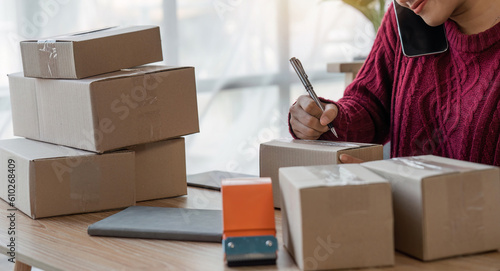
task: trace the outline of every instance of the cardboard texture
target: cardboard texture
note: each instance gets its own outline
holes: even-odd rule
[[[14,189],[15,201],[15,207],[32,218],[38,218],[89,212],[126,207],[130,206],[135,204],[134,155],[133,151],[123,151],[100,155],[93,153],[21,138],[16,139],[0,140],[0,160],[4,174],[0,175],[0,186]],[[11,201],[8,189],[0,189],[0,197],[8,202]],[[12,183],[16,186],[7,186]]]
[[[395,224],[395,246],[398,250],[423,260],[431,260],[460,255],[500,249],[500,170],[496,167],[435,156],[427,155],[363,163],[361,165],[384,177],[391,182],[393,192]]]
[[[100,153],[139,144],[148,143],[199,132],[194,67],[141,66],[135,68],[79,80],[60,80],[29,78],[19,73],[9,75],[9,79],[14,135]]]
[[[348,154],[366,161],[379,160],[383,159],[383,145],[359,143],[338,142],[311,140],[280,139],[260,144],[260,177],[269,177],[272,179],[274,204],[274,208],[280,208],[279,178],[279,168],[284,167],[302,166],[340,164],[339,157],[342,154]]]
[[[133,26],[131,27],[115,27],[51,37],[38,40],[28,40],[20,42],[24,74],[26,77],[79,79],[159,61],[163,61],[159,26]]]
[[[135,152],[136,192],[136,201],[142,201],[183,195],[187,195],[186,169],[185,144],[184,138],[177,138],[153,143],[145,144],[127,148]]]
[[[391,191],[390,184],[382,178],[357,164],[349,165],[330,165],[280,168],[281,204],[283,241],[285,247],[302,270],[314,270],[337,269],[385,266],[394,265],[393,222]]]

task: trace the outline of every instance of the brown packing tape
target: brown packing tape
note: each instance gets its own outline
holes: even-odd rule
[[[56,44],[55,40],[40,40],[37,42],[38,46],[38,54],[39,60],[40,70],[42,74],[42,77],[52,77],[53,75],[58,73],[56,62],[58,55]]]
[[[488,251],[497,249],[499,244],[497,237],[498,223],[493,222],[499,214],[493,212],[500,207],[491,203],[493,198],[498,198],[499,193],[490,169],[482,172],[474,171],[430,177],[423,180],[422,184],[424,208],[424,228],[423,255],[419,256],[422,260],[432,260],[455,256]]]
[[[131,81],[133,82],[133,86],[130,90],[130,94],[138,106],[133,110],[137,111],[136,117],[140,119],[139,126],[137,129],[137,136],[141,138],[148,138],[151,142],[156,141],[161,138],[160,136],[162,129],[167,128],[157,124],[161,124],[161,108],[159,107],[158,96],[158,91],[156,87],[151,87],[149,81],[154,79],[144,71],[132,69],[122,70],[132,72],[129,76]],[[134,76],[136,75],[142,75],[140,76]]]
[[[324,250],[325,257],[325,262],[317,261],[320,265],[317,269],[332,269],[332,265],[335,265],[335,269],[341,269],[352,267],[352,263],[355,262],[356,267],[367,267],[373,265],[375,261],[382,261],[384,266],[393,264],[393,249],[392,231],[393,219],[388,214],[392,212],[389,204],[384,215],[384,222],[379,221],[371,225],[355,223],[350,225],[337,221],[341,224],[336,226],[333,222],[331,226],[322,226],[322,228],[329,227],[327,231],[322,230],[323,234],[319,235],[310,234],[316,230],[312,224],[304,221],[306,229],[303,233],[303,238],[311,241],[302,241],[310,244],[304,250],[310,253],[304,255],[304,263],[305,269],[312,270],[307,268],[309,266],[307,259],[318,259],[313,253],[317,253],[317,247],[327,248],[317,242],[322,239],[324,244],[329,244],[330,253],[327,258]],[[302,193],[301,198],[310,197],[316,193],[320,193],[319,197],[328,199],[326,203],[320,207],[314,207],[308,206],[308,210],[320,209],[320,213],[325,214],[325,219],[331,219],[335,217],[344,217],[343,221],[360,221],[355,218],[361,218],[368,214],[373,218],[382,219],[379,215],[381,215],[380,210],[373,214],[375,206],[379,206],[376,202],[379,198],[382,189],[386,191],[385,193],[389,198],[386,197],[382,200],[390,202],[390,187],[388,183],[373,183],[368,185],[358,186],[332,187],[327,189],[320,187],[306,189],[307,194]],[[368,241],[363,239],[366,234],[370,235],[373,229],[373,225],[380,234],[380,229],[383,228],[387,235],[383,235],[391,240],[383,238],[382,242],[377,244],[377,248],[378,252],[385,251],[383,260],[374,260],[373,253],[360,253],[355,248],[357,245],[359,250],[367,249],[366,244]],[[342,266],[346,263],[343,258],[349,258],[356,254],[355,259],[350,260],[349,266]],[[291,246],[289,249],[294,249],[292,244],[288,241]],[[310,217],[303,220],[310,220]],[[323,195],[322,191],[326,191]],[[370,238],[374,238],[373,234]],[[293,238],[289,236],[286,238]]]
[[[96,154],[43,159],[33,161],[33,169],[30,173],[37,174],[33,178],[36,182],[34,202],[35,206],[33,218],[37,218],[90,212],[123,207],[132,205],[135,200],[135,185],[133,181],[135,172],[133,152],[129,151],[122,151],[102,155]],[[120,180],[121,184],[117,186],[113,185]]]
[[[84,213],[88,210],[95,210],[99,208],[100,200],[101,188],[100,186],[102,177],[101,170],[98,163],[94,162],[95,158],[91,156],[81,156],[76,158],[80,160],[79,165],[73,167],[70,182],[70,199],[80,205],[79,207]],[[65,160],[71,160],[70,157]],[[86,178],[82,178],[83,175]]]
[[[485,239],[484,232],[484,213],[485,201],[483,193],[483,187],[482,180],[472,179],[462,175],[456,179],[448,181],[446,189],[448,205],[449,221],[448,230],[451,234],[450,246],[459,253],[464,251],[465,247],[484,248]]]
[[[32,163],[33,166],[30,171],[33,180],[31,190],[36,196],[33,201],[34,205],[34,209],[32,209],[33,218],[49,217],[56,215],[61,215],[79,213],[100,210],[100,184],[103,177],[95,159],[99,159],[96,154],[86,156],[73,156],[35,160]],[[53,197],[55,193],[58,197]],[[38,208],[39,204],[43,208]]]
[[[366,212],[370,209],[370,201],[371,199],[369,185],[359,186],[346,188],[350,190],[352,189],[356,189],[356,196],[352,196],[352,193],[347,193],[337,194],[337,197],[331,197],[331,202],[329,200],[330,210],[336,210],[340,206],[342,206],[342,211],[348,214],[356,214]]]

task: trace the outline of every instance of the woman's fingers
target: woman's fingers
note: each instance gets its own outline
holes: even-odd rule
[[[290,123],[293,131],[298,138],[303,139],[314,140],[320,137],[320,136],[329,129],[327,128],[323,130],[316,130],[312,128],[301,122],[301,120],[292,116],[290,120]]]
[[[290,122],[292,129],[296,136],[302,139],[309,139],[313,140],[318,138],[325,132],[329,130],[327,126],[336,116],[338,112],[338,110],[336,106],[332,104],[323,104],[325,111],[324,113],[313,100],[308,95],[304,95],[299,97],[296,103],[290,107],[290,113],[291,115]],[[320,117],[322,121],[320,123]]]

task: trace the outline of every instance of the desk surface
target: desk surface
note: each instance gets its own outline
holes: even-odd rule
[[[216,243],[189,242],[156,240],[98,237],[90,237],[87,233],[87,226],[120,211],[118,210],[103,212],[66,216],[33,220],[17,210],[16,217],[17,234],[16,241],[16,260],[44,270],[206,270],[238,269],[254,270],[258,268],[250,267],[229,268],[224,265],[221,245]],[[473,256],[461,257],[426,263],[408,257],[396,252],[396,267],[369,269],[364,270],[452,270],[496,271],[500,270],[500,252],[493,252]],[[189,196],[137,203],[144,206],[174,207],[208,209],[221,209],[221,197],[219,192],[196,188],[188,188]],[[282,246],[281,221],[281,211],[275,211],[279,245],[278,261],[276,266],[262,266],[257,269],[270,270],[278,269],[287,270],[298,270],[293,260]],[[5,253],[7,246],[7,210],[8,206],[6,202],[0,200],[0,250]]]

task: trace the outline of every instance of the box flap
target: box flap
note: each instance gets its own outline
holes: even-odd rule
[[[95,153],[90,152],[66,147],[42,142],[27,139],[23,138],[15,138],[13,139],[0,140],[0,148],[11,153],[23,158],[31,161],[34,160],[64,157],[73,156],[90,155],[94,155]]]
[[[275,146],[288,148],[303,149],[318,151],[335,151],[351,149],[366,147],[371,146],[375,146],[376,144],[361,143],[341,142],[332,141],[312,140],[288,139],[277,139],[261,144],[264,145]]]
[[[158,28],[158,26],[146,25],[144,26],[124,26],[120,27],[116,26],[97,29],[87,31],[83,31],[67,34],[49,37],[43,38],[36,40],[30,40],[20,41],[25,43],[28,42],[76,42],[95,39],[117,35],[133,32],[145,30],[154,28]]]
[[[352,164],[348,165],[328,165],[299,167],[292,167],[280,168],[280,174],[286,175],[290,176],[289,180],[293,183],[296,188],[300,189],[322,187],[335,186],[358,185],[363,185],[377,183],[388,183],[388,181],[357,164]]]

